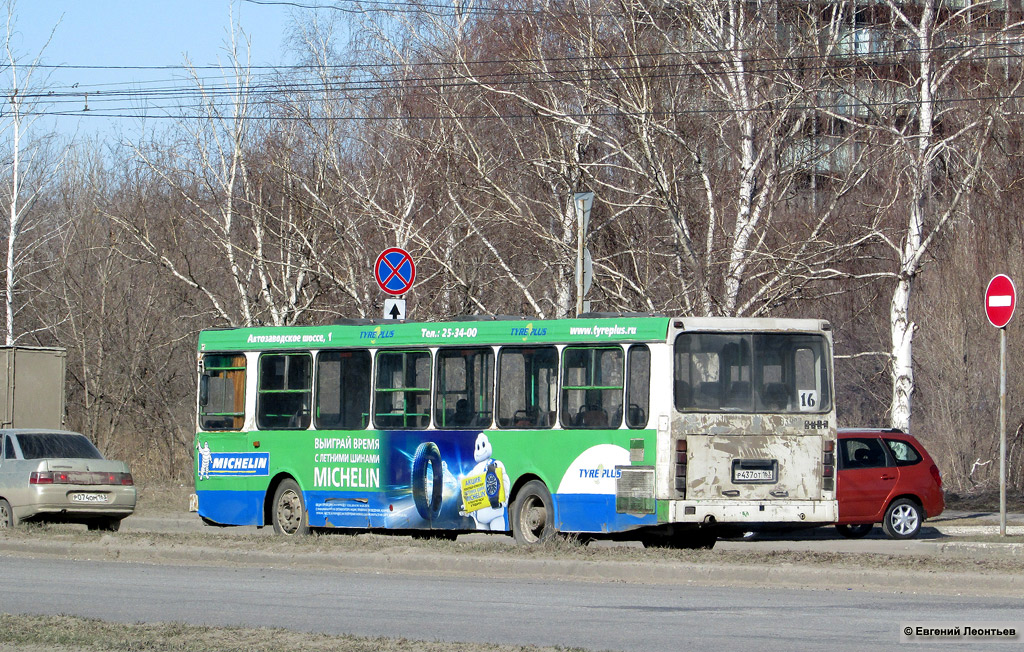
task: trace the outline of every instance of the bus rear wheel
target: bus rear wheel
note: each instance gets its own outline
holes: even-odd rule
[[[272,519],[275,532],[286,536],[304,535],[309,533],[308,516],[305,508],[303,495],[297,483],[291,479],[286,479],[279,484],[274,495],[272,510]]]
[[[511,522],[513,534],[516,542],[520,544],[536,544],[541,543],[549,539],[557,533],[554,521],[553,502],[551,495],[546,486],[540,480],[531,480],[522,487],[511,506]]]

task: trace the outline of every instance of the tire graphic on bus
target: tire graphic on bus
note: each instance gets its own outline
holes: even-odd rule
[[[443,475],[440,452],[438,446],[433,442],[424,442],[418,446],[413,457],[412,474],[412,491],[414,503],[418,513],[425,521],[432,522],[438,518],[442,507]]]

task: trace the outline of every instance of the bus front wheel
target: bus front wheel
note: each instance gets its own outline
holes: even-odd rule
[[[308,516],[305,508],[303,495],[297,483],[291,479],[286,479],[279,484],[274,494],[272,515],[274,532],[288,536],[304,535],[309,533]]]
[[[531,480],[522,487],[511,507],[511,523],[515,541],[520,544],[538,544],[551,538],[557,531],[554,520],[552,495],[540,480]]]

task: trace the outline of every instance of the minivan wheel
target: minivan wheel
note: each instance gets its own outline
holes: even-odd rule
[[[920,530],[923,520],[921,509],[913,500],[901,498],[890,504],[886,511],[883,523],[883,529],[890,538],[897,539],[908,539],[916,537]]]

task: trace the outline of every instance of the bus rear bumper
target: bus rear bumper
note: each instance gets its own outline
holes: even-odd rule
[[[745,501],[711,500],[690,501],[684,500],[670,500],[668,503],[667,522],[690,523],[818,523],[823,524],[836,523],[838,516],[838,506],[836,500],[800,501]]]

